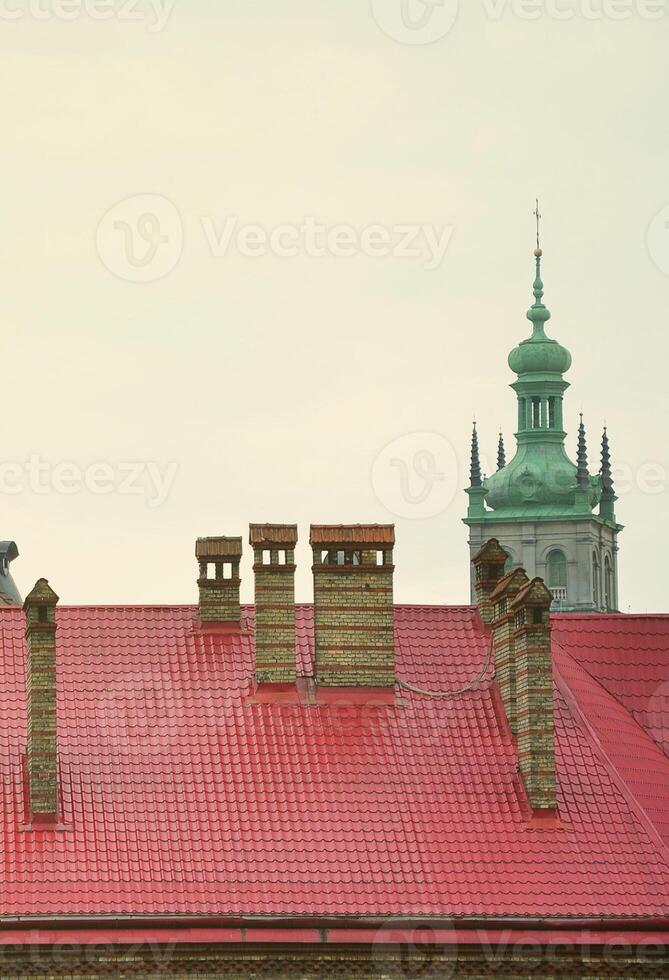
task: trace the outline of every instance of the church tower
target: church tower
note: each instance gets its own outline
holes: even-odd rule
[[[491,476],[482,478],[476,424],[472,435],[469,504],[465,523],[469,528],[470,559],[489,538],[496,538],[510,555],[506,570],[523,565],[529,577],[542,576],[554,596],[554,611],[595,612],[618,610],[617,537],[623,526],[617,524],[607,431],[603,432],[600,471],[596,476],[589,473],[585,427],[582,416],[578,432],[576,465],[566,453],[563,420],[563,399],[570,384],[563,377],[573,361],[568,350],[546,335],[545,326],[551,315],[544,303],[541,270],[542,251],[537,237],[534,303],[526,315],[532,324],[532,335],[512,350],[507,361],[518,379],[511,385],[517,396],[518,409],[515,456],[507,463],[502,435],[498,445],[498,470]],[[475,602],[474,583],[472,578],[471,593]]]

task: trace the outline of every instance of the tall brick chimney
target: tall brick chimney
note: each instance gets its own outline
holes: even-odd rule
[[[317,685],[336,687],[392,687],[395,682],[393,607],[393,549],[395,538],[394,525],[311,525],[310,541],[313,553],[315,636],[315,673]]]
[[[239,570],[242,553],[242,537],[208,537],[197,539],[195,553],[199,566],[199,575],[198,579],[200,620],[204,623],[240,623],[240,575]]]
[[[534,578],[517,595],[510,607],[514,617],[514,642],[516,666],[518,745],[519,764],[530,803],[535,810],[553,810],[556,805],[556,785],[554,739],[553,688],[551,644],[551,628],[549,617],[552,596],[541,578]]]
[[[295,548],[298,537],[296,525],[251,524],[249,541],[254,553],[255,607],[255,676],[258,683],[294,683],[296,676],[295,599]]]
[[[55,816],[58,811],[58,774],[56,696],[56,606],[59,599],[46,580],[41,578],[24,601],[28,655],[27,662],[28,735],[27,746],[27,759],[31,813],[37,816]]]
[[[524,569],[516,568],[503,578],[499,582],[489,598],[492,609],[493,620],[492,624],[495,659],[496,676],[509,725],[513,734],[517,734],[517,701],[516,680],[517,668],[514,643],[514,615],[511,609],[511,604],[519,592],[528,584],[529,580]]]
[[[491,538],[483,544],[473,559],[475,571],[475,591],[477,603],[483,621],[487,626],[493,621],[493,611],[490,596],[504,575],[504,568],[509,555],[500,545],[496,538]]]

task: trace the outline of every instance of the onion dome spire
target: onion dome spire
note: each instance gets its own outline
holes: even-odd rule
[[[497,459],[497,467],[498,471],[505,467],[506,463],[506,458],[504,441],[503,434],[500,430],[499,437]]]
[[[508,361],[510,367],[518,376],[551,374],[562,375],[571,367],[571,355],[567,349],[546,335],[544,325],[552,315],[543,302],[544,289],[541,274],[541,261],[543,253],[539,243],[539,222],[540,216],[538,201],[534,214],[537,219],[537,245],[534,251],[535,263],[535,277],[533,285],[534,302],[526,314],[533,325],[533,334],[511,351]]]
[[[540,224],[541,214],[539,210],[539,202],[537,198],[535,213],[537,225],[536,247],[534,252],[536,268],[533,286],[534,303],[527,313],[527,318],[534,324],[533,337],[544,337],[544,324],[552,315],[543,303],[544,290],[541,275],[541,266],[542,250],[540,246]]]
[[[470,478],[470,487],[481,487],[482,485],[479,450],[478,437],[476,423],[474,420],[471,442],[471,455]]]
[[[578,434],[577,471],[577,486],[582,489],[587,489],[589,485],[589,477],[587,451],[585,427],[583,421],[583,415],[581,412]]]

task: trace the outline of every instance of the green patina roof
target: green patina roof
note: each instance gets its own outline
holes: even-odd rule
[[[513,385],[519,400],[519,430],[516,435],[517,450],[510,462],[499,467],[496,473],[470,488],[469,518],[473,521],[538,519],[543,520],[591,517],[603,494],[601,477],[588,475],[585,451],[585,430],[581,434],[581,469],[567,456],[562,419],[562,397],[569,384],[562,378],[573,362],[567,349],[545,334],[545,324],[552,315],[543,302],[544,289],[541,274],[541,250],[538,246],[535,253],[534,303],[526,314],[533,326],[532,335],[515,347],[509,356],[509,365],[519,378]],[[535,410],[540,412],[540,422],[534,419]]]
[[[533,332],[531,337],[523,341],[513,349],[508,358],[509,367],[520,376],[527,374],[562,374],[570,368],[572,361],[570,352],[556,341],[546,336],[544,325],[551,317],[551,313],[543,302],[543,285],[540,266],[542,252],[539,248],[535,251],[536,263],[536,276],[533,287],[535,302],[527,313],[527,317],[533,324]]]

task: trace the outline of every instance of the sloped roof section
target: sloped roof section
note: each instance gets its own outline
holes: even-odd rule
[[[555,639],[564,650],[573,655],[584,668],[618,701],[626,708],[636,721],[663,750],[669,756],[669,615],[633,615],[615,614],[594,616],[565,614],[555,617]]]
[[[581,679],[561,676],[568,654],[555,666],[559,827],[533,825],[518,781],[516,753],[500,709],[491,667],[479,685],[457,698],[432,698],[398,689],[395,703],[264,703],[253,696],[253,609],[244,606],[240,633],[199,630],[196,607],[60,607],[58,611],[59,743],[63,803],[62,830],[26,831],[22,763],[26,734],[24,618],[20,610],[0,608],[0,915],[136,915],[167,914],[358,916],[372,915],[657,917],[669,915],[669,865],[657,832],[587,720],[593,690],[602,689],[581,667]],[[490,638],[473,607],[395,607],[398,677],[438,692],[460,687],[480,675]],[[313,609],[297,607],[298,669],[304,677],[313,671]],[[628,737],[621,718],[599,701],[613,742]],[[665,778],[669,762],[654,757]]]

